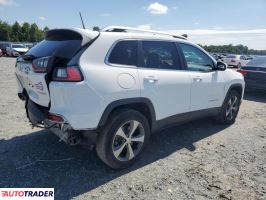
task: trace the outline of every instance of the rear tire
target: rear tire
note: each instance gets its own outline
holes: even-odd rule
[[[150,134],[150,129],[149,124],[147,120],[144,115],[137,111],[128,109],[120,109],[122,110],[115,111],[108,120],[108,124],[104,127],[99,136],[96,146],[96,151],[101,160],[109,166],[114,169],[119,169],[126,168],[132,165],[135,161],[139,159],[141,155],[149,140]]]
[[[237,117],[240,105],[240,99],[241,95],[235,90],[231,90],[226,97],[226,98],[217,117],[217,121],[223,124],[225,124],[229,125],[234,123],[236,118]]]

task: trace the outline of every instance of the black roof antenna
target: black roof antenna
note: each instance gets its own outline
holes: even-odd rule
[[[85,27],[81,13],[80,11],[79,13],[81,20],[83,28],[84,30],[85,28]]]

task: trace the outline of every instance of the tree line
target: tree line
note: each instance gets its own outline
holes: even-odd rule
[[[48,26],[43,29],[39,28],[36,23],[32,23],[32,24],[25,22],[22,24],[18,23],[17,21],[13,24],[11,25],[6,22],[4,22],[0,20],[0,41],[22,42],[37,42],[41,41],[44,37],[44,35],[45,31],[49,30]]]
[[[234,45],[231,44],[227,45],[209,45],[211,46],[203,45],[199,45],[207,51],[209,52],[216,53],[225,53],[232,54],[255,55],[266,55],[266,50],[258,50],[250,49],[246,46],[242,45]]]
[[[44,33],[50,28],[46,27],[42,29],[38,27],[36,23],[32,23],[32,24],[25,22],[21,24],[16,21],[15,23],[11,25],[6,22],[4,22],[0,20],[0,41],[22,42],[37,42],[41,41],[44,37]],[[266,55],[266,50],[258,50],[250,49],[246,46],[242,45],[237,45],[235,46],[231,44],[227,45],[209,45],[211,46],[203,45],[199,45],[209,52],[216,53],[242,54],[257,55]],[[97,26],[93,26],[93,30],[98,31],[101,29]]]

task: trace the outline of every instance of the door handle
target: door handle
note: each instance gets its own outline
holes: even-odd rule
[[[157,78],[153,76],[149,76],[144,78],[146,81],[147,79],[149,83],[153,83],[158,81],[158,78]]]
[[[196,82],[201,82],[202,80],[202,78],[198,77],[193,78],[193,81]]]

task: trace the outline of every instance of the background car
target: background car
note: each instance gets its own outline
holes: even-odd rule
[[[216,60],[220,59],[219,58],[219,54],[215,53],[210,53],[211,56]]]
[[[249,61],[253,59],[254,58],[250,55],[245,56],[247,61],[248,59]]]
[[[11,56],[16,57],[22,55],[24,55],[28,50],[28,48],[22,44],[9,44],[7,48],[6,49],[7,56]]]
[[[32,43],[24,43],[23,45],[27,47],[29,49],[30,49],[35,45]]]
[[[244,66],[250,61],[248,60],[247,60],[245,56],[241,55],[227,55],[226,57],[221,59],[221,61],[226,63],[229,66],[231,66],[239,68],[242,66]]]
[[[237,71],[243,74],[245,81],[246,85],[246,89],[251,90],[265,90],[266,92],[266,56],[260,56],[262,57],[257,57],[252,60],[245,66],[242,67]]]
[[[6,48],[8,47],[9,43],[7,42],[0,42],[0,48],[2,52],[3,55],[6,55]]]

